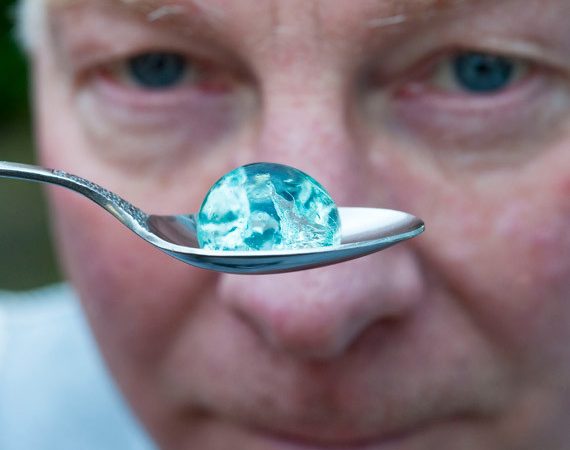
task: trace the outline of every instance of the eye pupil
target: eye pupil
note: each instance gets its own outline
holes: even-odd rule
[[[479,93],[492,93],[506,87],[512,80],[515,69],[514,62],[506,58],[499,56],[476,53],[467,53],[456,56],[454,63],[454,74],[461,87],[467,91]]]
[[[172,88],[182,81],[186,72],[186,61],[183,56],[173,53],[164,53],[157,52],[138,55],[130,59],[128,63],[128,69],[131,77],[137,84],[145,88],[152,89],[159,89]]]

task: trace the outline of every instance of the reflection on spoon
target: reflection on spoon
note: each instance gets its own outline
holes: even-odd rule
[[[207,250],[199,247],[196,232],[196,219],[194,214],[165,216],[147,214],[113,193],[92,182],[62,171],[46,169],[36,166],[0,161],[0,177],[40,182],[62,186],[81,194],[105,209],[140,237],[166,253],[188,264],[206,269],[231,273],[254,274],[279,273],[319,267],[361,257],[387,248],[397,243],[419,235],[424,231],[424,222],[409,214],[399,211],[374,208],[339,207],[341,223],[341,244],[337,246],[283,250],[239,251]]]

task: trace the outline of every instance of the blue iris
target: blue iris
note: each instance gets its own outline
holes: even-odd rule
[[[154,52],[143,54],[130,58],[128,62],[128,71],[133,80],[140,86],[147,89],[166,89],[174,87],[182,81],[186,73],[187,67],[186,59],[182,56],[176,53]]]
[[[467,91],[477,93],[493,93],[507,87],[512,81],[515,70],[515,63],[511,60],[500,56],[472,52],[457,55],[453,62],[453,68],[456,79],[461,87]]]

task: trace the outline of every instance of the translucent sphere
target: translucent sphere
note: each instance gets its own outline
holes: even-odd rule
[[[331,197],[319,183],[308,175],[292,167],[271,163],[255,163],[240,167],[230,172],[217,181],[207,194],[198,214],[198,241],[202,248],[217,250],[259,250],[304,248],[340,245],[340,222],[338,210]]]

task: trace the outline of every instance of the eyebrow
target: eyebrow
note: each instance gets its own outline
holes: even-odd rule
[[[46,5],[48,21],[58,16],[58,11],[75,8],[80,9],[88,9],[92,7],[105,9],[110,13],[116,12],[137,18],[148,23],[157,23],[182,33],[192,33],[199,29],[205,35],[215,35],[217,29],[223,28],[222,23],[224,12],[208,3],[208,0],[85,0],[39,0]]]
[[[404,2],[395,0],[390,3],[390,7],[393,11],[393,14],[380,15],[377,17],[371,17],[368,22],[369,28],[381,28],[393,26],[398,26],[411,20],[426,19],[437,17],[456,12],[461,9],[473,7],[486,1],[490,2],[492,0],[415,0]]]
[[[80,0],[40,0],[48,3],[48,19],[57,16],[57,10],[64,10],[68,8],[88,9],[92,7],[105,9],[113,15],[115,11],[125,16],[131,16],[137,20],[151,24],[157,24],[181,35],[192,35],[198,31],[204,36],[210,36],[213,40],[224,28],[225,11],[213,5],[207,0]]]
[[[62,7],[79,5],[98,4],[104,4],[108,6],[119,8],[124,11],[131,11],[135,13],[147,15],[147,18],[152,21],[168,16],[179,15],[185,12],[196,13],[200,14],[211,13],[215,10],[216,14],[220,12],[217,8],[211,7],[206,0],[189,0],[185,2],[176,1],[176,2],[165,0],[44,0],[48,7]]]

